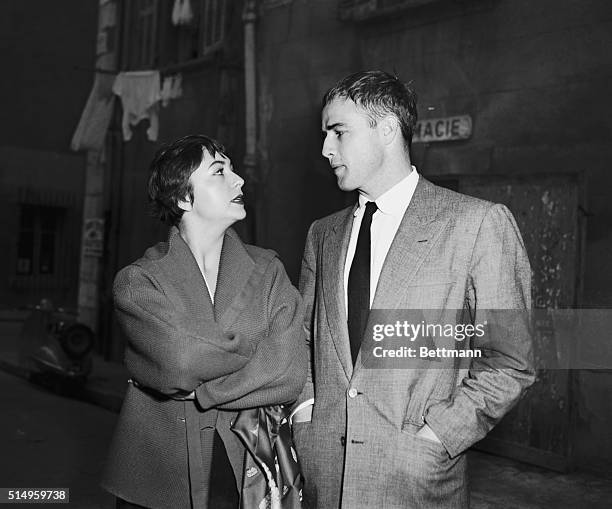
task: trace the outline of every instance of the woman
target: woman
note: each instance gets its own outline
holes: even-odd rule
[[[127,338],[125,361],[131,378],[113,440],[103,486],[117,496],[117,507],[179,508],[236,507],[240,495],[242,508],[258,507],[264,497],[278,505],[283,495],[282,507],[299,507],[300,478],[293,450],[287,447],[286,410],[270,406],[294,401],[305,383],[307,356],[303,330],[303,312],[301,301],[274,252],[242,243],[230,226],[246,216],[241,191],[244,182],[235,172],[221,144],[204,136],[187,136],[160,150],[152,161],[149,192],[157,216],[173,225],[168,240],[149,248],[142,258],[117,273],[113,290],[118,321]]]

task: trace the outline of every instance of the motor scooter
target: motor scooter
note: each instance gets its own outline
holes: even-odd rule
[[[20,338],[20,357],[21,363],[28,371],[31,380],[61,391],[65,389],[78,389],[84,385],[92,369],[92,357],[91,352],[94,345],[94,333],[89,327],[77,321],[75,313],[71,313],[61,308],[56,308],[49,299],[42,299],[40,303],[34,308],[24,322]]]

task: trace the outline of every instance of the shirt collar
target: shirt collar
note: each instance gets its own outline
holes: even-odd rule
[[[379,211],[386,215],[397,216],[403,216],[410,201],[417,185],[419,176],[416,167],[412,166],[412,172],[407,176],[375,200],[377,206]],[[366,204],[369,200],[360,194],[358,200],[359,205],[354,212],[354,216],[362,214]]]

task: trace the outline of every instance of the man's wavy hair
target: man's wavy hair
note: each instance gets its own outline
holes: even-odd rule
[[[202,135],[188,135],[161,147],[156,153],[150,166],[150,175],[148,183],[148,191],[152,214],[162,221],[175,226],[179,224],[184,211],[177,204],[187,196],[193,204],[193,190],[189,180],[191,175],[200,165],[204,157],[204,149],[213,157],[217,153],[227,157],[224,146],[212,138]]]
[[[350,99],[365,111],[369,117],[371,127],[377,126],[377,121],[390,114],[396,117],[399,123],[404,141],[405,148],[410,151],[414,129],[417,122],[417,96],[413,89],[397,77],[386,72],[378,70],[374,71],[363,71],[352,74],[344,78],[328,91],[323,98],[323,108],[337,98]]]

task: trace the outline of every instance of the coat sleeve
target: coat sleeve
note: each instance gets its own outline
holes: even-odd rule
[[[301,394],[297,399],[295,407],[305,402],[314,398],[313,369],[312,370],[313,348],[314,344],[313,339],[316,283],[316,253],[314,245],[314,228],[316,223],[312,223],[308,233],[303,256],[299,284],[300,292],[304,302],[305,313],[303,326],[306,340],[308,359],[308,366],[306,382]]]
[[[125,361],[129,373],[139,383],[166,396],[181,395],[192,391],[203,382],[221,377],[238,370],[246,365],[254,349],[246,336],[225,334],[214,321],[208,321],[204,324],[199,323],[197,331],[192,328],[193,320],[179,313],[152,276],[139,266],[131,265],[119,272],[115,279],[113,289],[115,308],[119,324],[127,338]]]
[[[482,351],[482,357],[473,359],[468,373],[449,399],[433,405],[426,410],[425,421],[441,440],[451,456],[455,456],[483,438],[504,415],[512,408],[526,388],[534,382],[535,376],[528,311],[531,306],[531,269],[520,233],[511,212],[504,205],[494,205],[487,212],[482,222],[474,244],[467,289],[468,301],[475,312],[474,323],[484,323],[488,319],[498,317],[501,321],[512,319],[512,327],[495,327],[474,343],[473,347]]]
[[[267,298],[267,308],[268,334],[258,345],[256,350],[245,366],[226,376],[205,382],[196,389],[196,398],[199,405],[204,409],[215,407],[226,410],[238,410],[269,405],[293,402],[302,390],[306,375],[306,349],[302,327],[303,309],[301,297],[290,281],[281,262],[275,256],[270,263],[266,271],[263,291]]]

